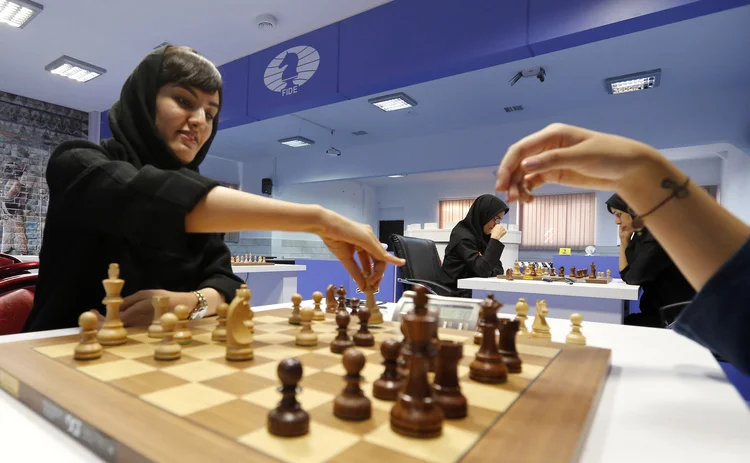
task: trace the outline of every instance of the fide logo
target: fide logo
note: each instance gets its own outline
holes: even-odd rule
[[[320,62],[320,56],[317,50],[309,46],[296,46],[288,49],[282,52],[273,59],[268,65],[264,74],[264,82],[267,88],[274,92],[280,92],[282,97],[293,95],[297,93],[299,87],[305,84],[308,80],[312,78],[317,70]]]

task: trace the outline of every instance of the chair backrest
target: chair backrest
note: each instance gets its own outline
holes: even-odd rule
[[[0,335],[15,334],[20,333],[33,306],[34,297],[37,280],[37,274],[27,274],[23,275],[17,275],[0,281]]]
[[[13,256],[8,254],[0,253],[0,266],[3,266],[21,262],[19,259]]]
[[[684,309],[686,307],[690,304],[691,301],[684,302],[676,303],[661,307],[660,306],[659,313],[663,326],[667,327],[673,323]]]
[[[33,262],[25,262],[13,263],[6,265],[0,264],[0,279],[2,279],[16,275],[27,274],[29,270],[35,269],[39,269],[39,261]]]
[[[430,240],[393,234],[390,238],[394,246],[394,254],[398,257],[406,259],[406,264],[399,268],[402,278],[411,279],[417,279],[431,281],[437,281],[440,272],[441,264],[437,249],[434,242]]]

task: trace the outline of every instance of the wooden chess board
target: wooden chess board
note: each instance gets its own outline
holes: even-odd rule
[[[0,386],[110,462],[172,461],[179,462],[236,461],[305,463],[310,462],[424,462],[477,461],[576,462],[609,370],[610,350],[520,339],[517,347],[524,366],[521,374],[510,375],[506,385],[485,385],[468,379],[469,367],[479,346],[473,344],[473,332],[441,329],[440,338],[464,343],[464,357],[458,366],[462,390],[470,405],[467,419],[445,421],[442,436],[434,439],[405,438],[389,428],[389,413],[394,403],[372,398],[372,384],[383,371],[379,345],[385,338],[401,338],[398,325],[389,323],[371,328],[376,340],[375,348],[359,348],[367,357],[362,388],[372,400],[372,419],[361,422],[345,422],[333,416],[333,399],[345,386],[341,356],[330,352],[329,343],[334,339],[336,327],[332,315],[313,325],[321,343],[308,349],[294,345],[297,327],[288,324],[289,309],[255,313],[254,360],[234,363],[224,360],[225,345],[210,341],[215,320],[202,320],[192,325],[193,342],[183,347],[181,360],[162,363],[153,359],[153,344],[159,341],[148,337],[145,329],[130,329],[126,345],[105,348],[101,359],[79,362],[72,358],[78,335],[0,345]],[[297,357],[305,369],[298,399],[310,416],[310,433],[300,438],[282,438],[271,435],[266,428],[267,414],[280,400],[277,364],[286,357]],[[358,327],[352,321],[350,333]]]

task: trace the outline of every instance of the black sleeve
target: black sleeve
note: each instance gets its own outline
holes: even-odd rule
[[[175,237],[185,233],[185,217],[206,194],[218,183],[188,169],[162,170],[149,165],[139,169],[127,162],[110,160],[102,151],[91,148],[73,148],[54,153],[49,160],[46,174],[50,192],[50,207],[62,209],[62,216],[77,226],[94,231],[125,237],[130,241],[158,246],[169,246]]]
[[[639,285],[653,280],[665,269],[671,264],[671,260],[664,250],[654,238],[648,238],[636,244],[638,246],[630,246],[626,249],[625,254],[628,264],[625,269],[620,271],[621,278],[628,284]]]
[[[463,261],[467,263],[472,272],[479,277],[492,277],[493,271],[498,265],[502,266],[499,262],[501,256],[504,249],[504,244],[499,241],[491,238],[490,242],[484,254],[481,254],[476,246],[470,240],[462,240],[456,246],[456,251]]]
[[[243,281],[233,273],[231,265],[231,252],[218,234],[213,234],[209,240],[204,252],[204,258],[202,264],[201,281],[198,286],[198,289],[207,288],[213,288],[223,295],[227,303],[231,302]]]

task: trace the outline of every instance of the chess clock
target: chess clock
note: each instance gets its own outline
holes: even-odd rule
[[[481,299],[471,299],[433,295],[429,295],[428,309],[433,316],[438,316],[438,327],[443,328],[462,330],[475,330],[480,310]],[[406,291],[397,303],[393,316],[392,321],[398,321],[406,314],[413,311],[414,307],[413,297],[417,294],[412,291]]]

